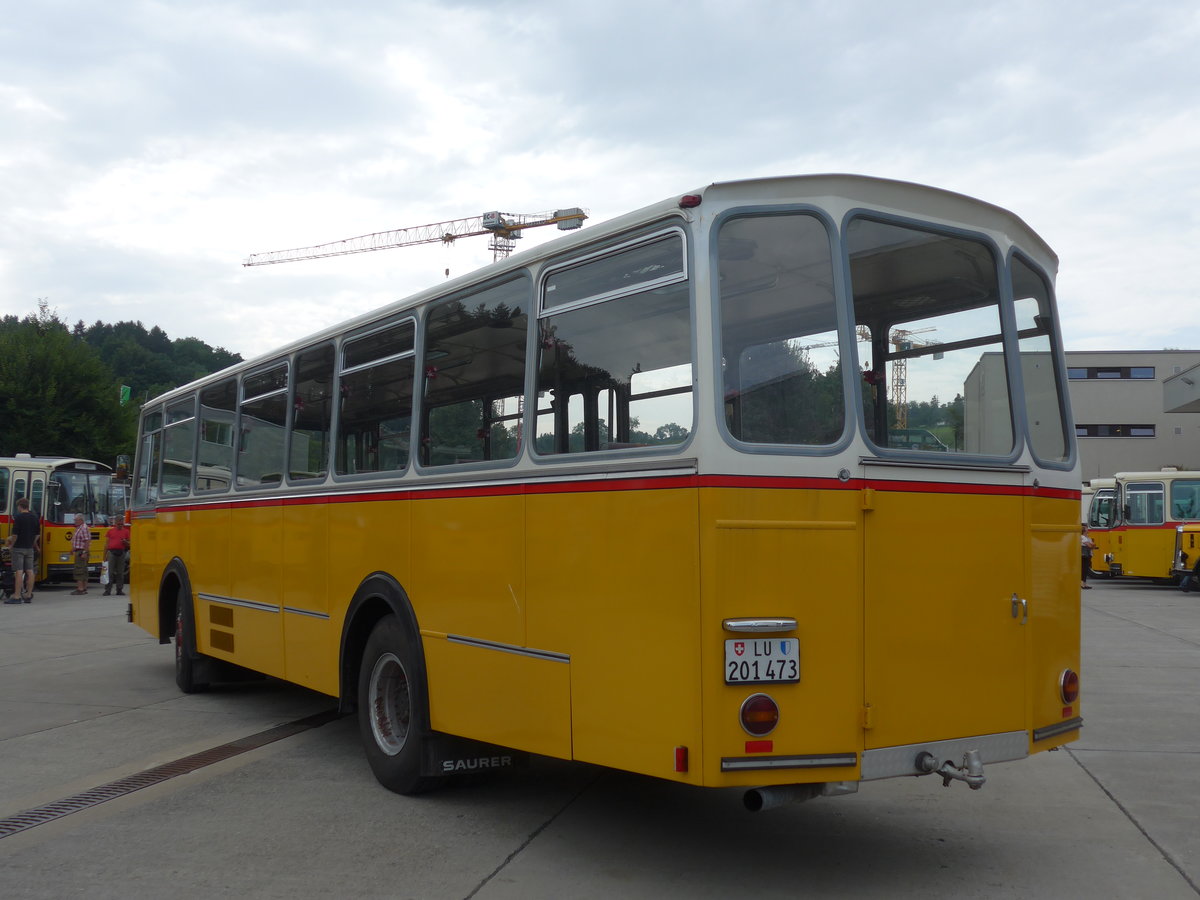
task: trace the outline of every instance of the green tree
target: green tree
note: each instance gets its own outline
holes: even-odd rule
[[[49,308],[47,300],[38,300],[38,312],[21,319],[9,315],[0,322],[0,456],[28,452],[38,455],[78,456],[110,463],[120,453],[131,453],[136,433],[136,408],[120,406],[118,380],[92,347],[77,337]]]

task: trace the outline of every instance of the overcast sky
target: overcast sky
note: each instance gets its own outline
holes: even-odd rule
[[[1200,349],[1200,5],[1195,0],[1120,2],[782,2],[611,0],[604,2],[396,2],[41,0],[7,4],[0,25],[0,314],[27,315],[43,297],[65,322],[137,320],[250,357],[344,319],[490,262],[486,238],[276,266],[242,268],[249,254],[502,210],[519,214],[582,205],[599,221],[718,180],[801,173],[850,172],[928,183],[972,195],[1015,211],[1053,246],[1061,258],[1058,292],[1067,349]],[[547,228],[529,231],[524,247],[557,235]]]

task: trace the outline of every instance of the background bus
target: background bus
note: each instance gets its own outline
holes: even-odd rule
[[[546,244],[156,398],[143,408],[134,477],[131,621],[176,648],[176,679],[185,692],[202,688],[228,662],[322,691],[357,713],[367,759],[382,784],[404,793],[426,789],[444,774],[506,765],[521,751],[594,763],[691,784],[748,787],[747,804],[855,790],[858,781],[935,772],[979,787],[984,767],[1072,741],[1079,731],[1079,479],[1051,286],[1057,259],[1039,237],[1011,213],[946,191],[855,176],[812,176],[714,184]],[[964,448],[892,438],[898,402],[886,372],[903,361],[908,398],[955,397],[986,355],[1001,377],[976,378],[964,411],[971,435]],[[897,333],[937,332],[937,345],[897,340]],[[996,565],[979,566],[981,542]]]
[[[1176,533],[1179,525],[1200,521],[1200,471],[1169,471],[1117,473],[1116,478],[1117,521],[1110,533],[1109,568],[1113,575],[1150,578],[1167,582],[1177,582],[1176,561]]]
[[[41,547],[35,576],[37,581],[72,581],[74,555],[71,545],[75,512],[82,513],[91,531],[91,551],[89,557],[89,577],[99,577],[108,526],[124,516],[124,489],[114,481],[111,468],[99,462],[65,457],[36,457],[25,453],[13,457],[0,459],[0,539],[10,533],[18,499],[27,498],[30,502],[30,509],[41,518]]]
[[[1081,501],[1081,521],[1089,525],[1089,535],[1097,546],[1093,552],[1091,566],[1093,572],[1103,575],[1110,575],[1109,566],[1111,559],[1112,529],[1117,522],[1116,479],[1110,478],[1094,478],[1083,489]]]

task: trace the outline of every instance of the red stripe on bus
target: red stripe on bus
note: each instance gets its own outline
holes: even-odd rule
[[[684,475],[587,479],[559,481],[417,488],[375,491],[363,490],[344,493],[218,501],[157,507],[160,512],[213,510],[217,509],[282,507],[364,502],[390,502],[435,499],[458,499],[509,496],[701,488],[724,488],[810,490],[860,490],[868,488],[886,492],[1010,496],[1032,496],[1079,500],[1080,492],[1067,489],[998,485],[982,483],[959,483],[854,479],[843,481],[834,478],[730,475]]]

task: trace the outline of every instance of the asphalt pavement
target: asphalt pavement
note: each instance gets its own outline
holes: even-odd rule
[[[398,797],[377,786],[363,758],[355,724],[348,718],[305,719],[332,710],[332,699],[268,679],[184,697],[174,687],[172,651],[125,621],[124,597],[71,597],[69,586],[39,592],[33,605],[0,606],[0,898],[276,897],[499,898],[1046,897],[1196,898],[1200,893],[1200,596],[1146,583],[1099,582],[1084,594],[1083,735],[1066,750],[989,768],[983,791],[913,777],[865,784],[858,793],[752,814],[743,811],[740,791],[707,791],[586,765],[536,758],[524,770],[471,780],[420,798]],[[177,760],[232,745],[237,753],[105,800],[95,788],[140,779]],[[12,823],[74,805],[81,796],[79,809],[12,832]]]

